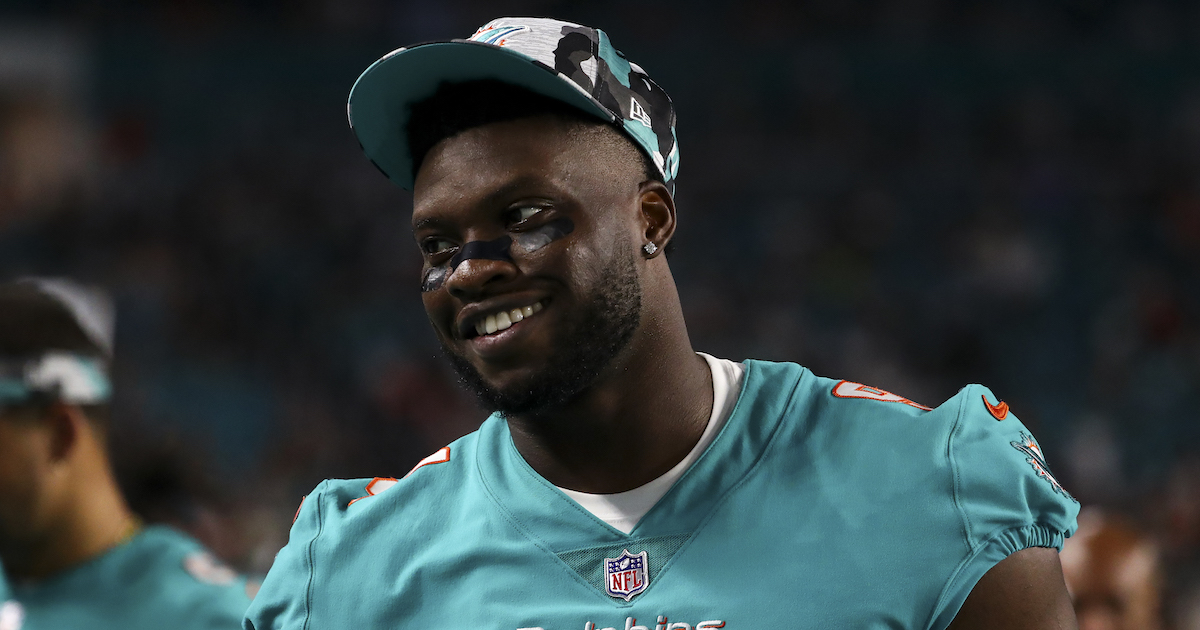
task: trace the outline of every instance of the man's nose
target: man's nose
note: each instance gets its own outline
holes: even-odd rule
[[[518,271],[513,261],[484,258],[467,258],[459,263],[446,281],[445,285],[451,296],[464,301],[478,300],[517,275]]]

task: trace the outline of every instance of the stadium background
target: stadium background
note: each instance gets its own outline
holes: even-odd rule
[[[111,289],[119,306],[114,443],[126,490],[139,511],[192,531],[243,571],[266,571],[301,496],[323,477],[402,476],[416,460],[471,429],[482,419],[445,370],[418,301],[419,258],[407,230],[408,197],[372,169],[345,124],[345,97],[358,72],[398,44],[465,36],[495,15],[549,15],[599,26],[673,96],[679,113],[681,226],[672,260],[695,346],[722,357],[795,360],[822,374],[868,383],[934,405],[968,382],[988,383],[1036,433],[1063,483],[1085,504],[1125,514],[1160,541],[1177,609],[1200,592],[1200,154],[1200,7],[1186,2],[867,0],[704,2],[387,2],[376,0],[118,2],[9,0],[0,6],[0,274],[67,275]]]

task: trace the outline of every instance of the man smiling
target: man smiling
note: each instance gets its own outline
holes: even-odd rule
[[[469,39],[426,44],[392,53],[366,70],[350,92],[350,121],[368,157],[393,181],[414,193],[413,229],[426,263],[420,285],[428,316],[455,369],[492,415],[478,431],[429,456],[402,478],[323,482],[303,503],[290,536],[249,613],[246,628],[359,627],[678,630],[706,628],[1066,628],[1075,624],[1055,550],[1074,529],[1078,506],[1053,477],[1034,438],[991,392],[973,384],[935,410],[867,385],[821,378],[797,365],[719,359],[693,351],[666,253],[677,224],[673,194],[679,159],[672,102],[641,68],[627,61],[599,30],[549,19],[502,18],[487,24]]]

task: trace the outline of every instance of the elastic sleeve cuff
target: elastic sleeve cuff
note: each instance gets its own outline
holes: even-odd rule
[[[978,547],[959,566],[943,590],[933,614],[933,620],[928,627],[932,630],[946,630],[975,586],[987,571],[1013,553],[1031,547],[1046,547],[1061,551],[1065,538],[1064,533],[1040,524],[1033,524],[999,531]]]

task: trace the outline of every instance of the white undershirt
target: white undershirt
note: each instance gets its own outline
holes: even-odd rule
[[[564,493],[594,515],[616,529],[628,534],[648,511],[662,498],[673,485],[700,456],[711,443],[729,417],[736,403],[745,368],[742,364],[698,352],[706,361],[712,373],[714,403],[710,419],[698,442],[688,454],[668,472],[638,488],[615,494],[592,494],[559,488]]]

